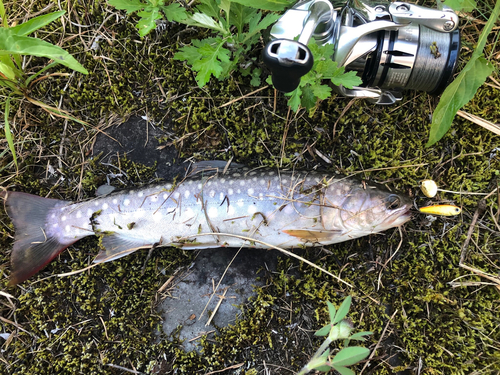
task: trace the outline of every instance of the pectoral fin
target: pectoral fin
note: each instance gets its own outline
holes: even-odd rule
[[[331,241],[336,237],[341,235],[343,232],[340,230],[303,230],[297,229],[299,230],[288,229],[290,230],[283,230],[282,232],[295,237],[305,242],[318,242],[318,243]]]
[[[115,260],[130,254],[142,248],[152,247],[155,244],[138,239],[122,238],[124,237],[114,234],[102,236],[102,244],[105,249],[100,251],[94,260],[94,263],[99,263],[111,261]]]

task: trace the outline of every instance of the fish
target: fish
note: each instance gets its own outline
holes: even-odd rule
[[[220,247],[268,248],[274,246],[286,249],[297,247],[326,245],[354,239],[399,226],[410,220],[411,199],[405,195],[393,193],[381,185],[325,172],[237,168],[224,173],[204,167],[177,183],[169,182],[140,188],[114,192],[85,201],[77,202],[47,198],[16,191],[4,191],[1,195],[5,202],[6,211],[14,225],[15,232],[11,258],[10,284],[15,285],[28,279],[41,270],[66,248],[84,237],[95,235],[101,236],[101,248],[93,263],[101,263],[115,260],[141,249],[162,246],[176,246],[186,250]]]

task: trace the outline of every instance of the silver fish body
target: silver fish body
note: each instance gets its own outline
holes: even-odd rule
[[[116,193],[79,203],[42,198],[22,193],[9,192],[6,199],[6,208],[16,228],[16,238],[11,258],[12,268],[11,283],[18,283],[33,275],[65,248],[80,239],[90,235],[102,235],[103,250],[96,256],[95,263],[114,260],[144,247],[159,246],[179,246],[188,249],[229,246],[234,247],[267,247],[271,245],[283,248],[332,244],[375,233],[403,224],[410,219],[411,200],[404,195],[391,193],[381,186],[351,178],[332,176],[325,173],[240,169],[223,174],[200,173],[175,185],[169,183]]]

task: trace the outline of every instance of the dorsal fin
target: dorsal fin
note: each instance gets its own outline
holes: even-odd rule
[[[213,160],[209,161],[202,161],[196,162],[191,165],[191,174],[204,173],[222,173],[230,169],[238,169],[243,167],[243,165],[238,163],[233,163],[230,161]]]

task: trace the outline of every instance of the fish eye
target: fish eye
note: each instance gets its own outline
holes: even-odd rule
[[[390,195],[387,199],[386,206],[386,208],[390,210],[394,210],[400,208],[402,204],[401,200],[398,196],[394,195]]]

